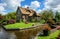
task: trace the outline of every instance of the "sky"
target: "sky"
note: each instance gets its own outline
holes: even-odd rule
[[[49,9],[50,11],[50,9],[54,11],[59,11],[60,13],[60,0],[0,0],[0,14],[4,15],[8,13],[8,12],[12,12],[16,11],[18,6],[25,8],[29,7],[29,8],[34,10],[38,13],[44,10]]]

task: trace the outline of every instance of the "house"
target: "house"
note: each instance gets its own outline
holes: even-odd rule
[[[29,22],[33,21],[37,21],[38,18],[40,18],[40,15],[35,12],[35,11],[31,9],[30,10],[28,6],[27,8],[18,7],[16,13],[16,22],[24,21],[24,22],[28,21]]]

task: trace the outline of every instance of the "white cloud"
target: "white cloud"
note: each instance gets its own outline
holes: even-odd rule
[[[55,10],[60,11],[60,7],[59,9],[60,5],[60,0],[46,0],[45,5],[45,9],[51,9]]]
[[[22,6],[25,8],[30,7],[27,5]]]
[[[0,11],[5,11],[5,8],[3,8],[7,5],[4,3],[0,3]]]
[[[2,6],[0,6],[0,11],[3,11],[4,9],[4,7]]]
[[[22,6],[25,8],[30,7],[28,8],[32,9],[36,11],[36,9],[40,7],[40,2],[36,0],[34,1],[32,1],[30,5],[26,5]]]
[[[19,6],[21,6],[21,2],[25,0],[4,0],[4,4],[5,2],[7,4],[6,8],[7,7],[6,9],[17,10],[15,9]]]
[[[40,6],[40,2],[36,1],[32,1],[34,2],[31,2],[31,6],[41,7]]]
[[[55,8],[53,9],[60,12],[60,5],[56,5],[58,6]]]
[[[7,13],[5,11],[8,9],[13,10],[13,11],[17,9],[18,6],[21,6],[21,2],[25,0],[3,0],[2,4],[1,2],[0,5],[0,14],[4,14],[3,15]]]
[[[3,6],[0,6],[0,14],[5,15],[7,13],[3,11],[5,11],[5,10]]]
[[[0,3],[0,14],[5,15],[6,14],[5,10],[6,11],[4,7],[7,5],[4,3]]]
[[[36,1],[32,1],[30,7],[30,8],[35,9],[40,7],[40,2]]]
[[[0,3],[0,6],[7,6],[6,3]]]

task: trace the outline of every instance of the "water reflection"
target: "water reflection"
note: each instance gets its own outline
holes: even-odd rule
[[[5,29],[0,29],[0,39],[16,39],[16,37],[13,33],[9,33],[4,30]]]

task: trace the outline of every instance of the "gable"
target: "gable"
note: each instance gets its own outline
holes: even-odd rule
[[[21,13],[21,11],[18,6],[17,13],[19,16]]]

